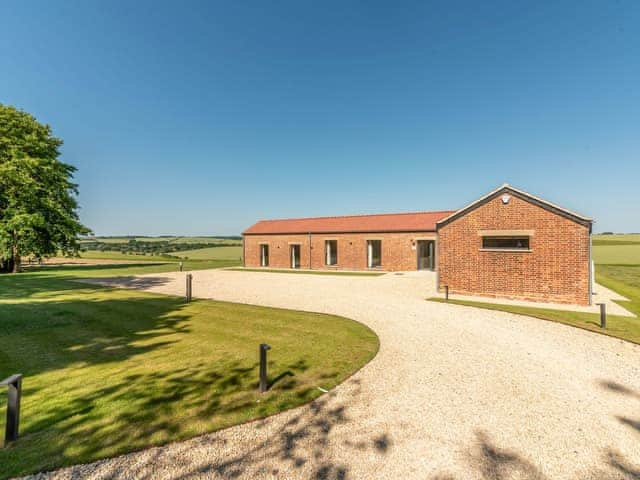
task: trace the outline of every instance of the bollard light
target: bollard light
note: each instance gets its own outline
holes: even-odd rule
[[[21,396],[22,382],[23,374],[15,374],[1,381],[0,386],[7,386],[8,388],[6,421],[5,438],[5,446],[9,443],[17,440],[19,435],[19,420]]]
[[[448,301],[449,297],[449,286],[447,285],[445,285],[445,300]]]
[[[192,298],[192,274],[187,274],[186,279],[186,300],[187,302],[191,302]]]
[[[599,305],[600,309],[600,326],[602,329],[606,329],[606,304],[604,303],[598,303],[595,305]]]
[[[264,343],[260,344],[259,353],[260,362],[259,371],[259,390],[262,394],[268,390],[267,373],[267,351],[271,349],[270,345]]]

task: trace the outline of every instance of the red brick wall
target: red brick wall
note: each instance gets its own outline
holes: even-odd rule
[[[260,243],[267,243],[269,247],[269,268],[290,268],[290,254],[289,247],[290,243],[299,243],[301,247],[301,269],[348,270],[367,270],[367,240],[382,239],[382,265],[380,269],[386,271],[404,271],[417,269],[417,250],[413,249],[415,239],[436,239],[435,232],[415,232],[411,233],[333,234],[311,234],[311,251],[309,247],[310,238],[308,234],[296,235],[248,235],[244,236],[245,254],[245,267],[260,267]],[[325,266],[325,240],[338,240],[338,266]],[[311,266],[308,262],[311,253]]]
[[[532,300],[585,305],[589,303],[589,228],[515,196],[505,206],[499,196],[438,229],[437,253],[440,288],[448,285],[452,293],[508,297]],[[482,251],[482,238],[478,232],[482,230],[534,230],[530,240],[530,252],[502,252]]]

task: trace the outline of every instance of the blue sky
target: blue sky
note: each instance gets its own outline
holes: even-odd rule
[[[276,2],[44,1],[3,1],[0,34],[0,101],[31,112],[64,139],[63,159],[79,168],[81,219],[98,234],[236,234],[260,218],[447,209],[458,208],[505,182],[597,219],[595,230],[640,231],[640,1],[465,2],[283,1]]]

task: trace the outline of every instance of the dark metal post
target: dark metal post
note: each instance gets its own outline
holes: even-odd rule
[[[449,297],[449,286],[447,285],[445,285],[445,300],[448,301]]]
[[[606,305],[607,304],[603,303],[596,304],[600,306],[600,327],[604,329],[606,329]]]
[[[8,386],[6,425],[5,436],[5,445],[18,439],[19,433],[19,419],[21,396],[22,378],[22,374],[15,374],[0,382],[0,386]]]
[[[192,274],[187,274],[186,279],[186,298],[187,302],[191,302],[192,298]]]
[[[259,352],[260,358],[259,377],[259,390],[262,394],[268,390],[267,373],[267,351],[271,349],[271,346],[263,343],[264,344],[260,344]]]
[[[179,271],[182,272],[183,270],[183,263],[181,260],[179,263]]]

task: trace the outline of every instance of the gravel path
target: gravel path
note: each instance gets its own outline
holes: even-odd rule
[[[379,355],[352,378],[313,403],[273,417],[166,446],[54,472],[50,478],[183,478],[446,479],[640,478],[640,346],[562,325],[504,313],[423,301],[432,278],[421,275],[387,275],[375,278],[243,272],[213,270],[194,272],[194,296],[338,314],[361,321],[371,327],[381,338]],[[129,286],[165,293],[184,293],[184,273],[144,276],[123,282]]]

